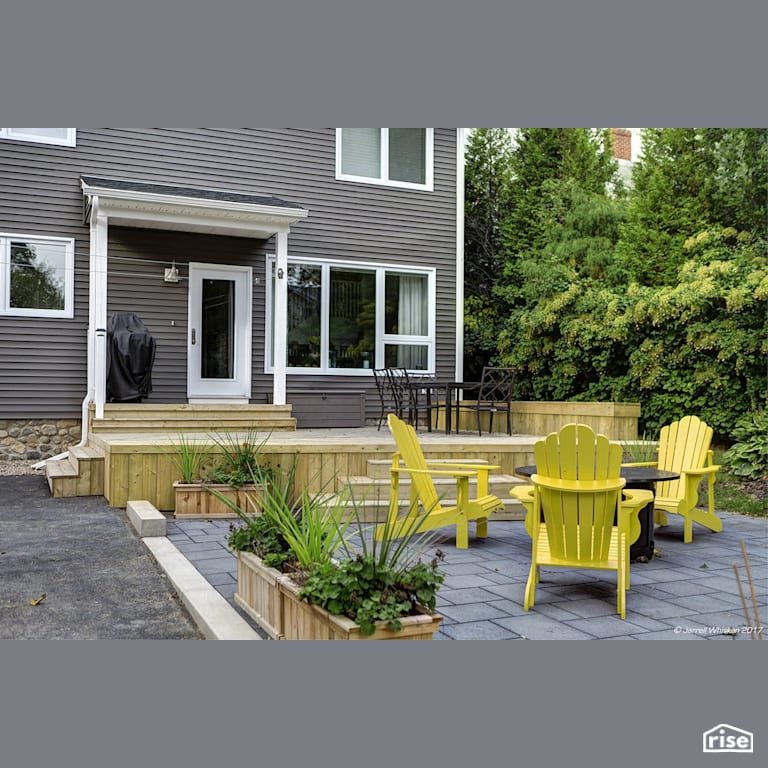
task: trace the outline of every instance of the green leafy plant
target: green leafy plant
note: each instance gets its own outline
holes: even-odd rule
[[[275,568],[282,571],[293,558],[292,552],[280,530],[271,519],[265,516],[254,516],[247,519],[244,525],[230,524],[230,532],[228,540],[229,546],[235,551],[251,552],[263,560],[265,566]],[[226,501],[231,501],[225,497],[218,496]]]
[[[379,526],[366,526],[362,521],[358,505],[349,492],[357,534],[355,538],[344,536],[340,540],[347,557],[338,562],[328,562],[313,569],[308,575],[299,597],[330,612],[346,616],[359,624],[363,636],[374,634],[376,621],[385,621],[390,629],[397,631],[401,628],[401,617],[435,610],[437,593],[445,576],[438,570],[438,563],[445,556],[439,549],[429,563],[423,563],[419,557],[434,540],[437,532],[422,533],[420,527],[429,510],[411,514],[398,522],[399,529],[395,538],[395,521],[388,518]],[[381,537],[373,536],[376,527],[380,527]]]
[[[757,480],[768,474],[768,411],[764,410],[747,415],[737,422],[732,434],[736,441],[725,453],[723,458],[727,463],[732,474],[739,477]]]
[[[295,558],[299,569],[306,573],[319,564],[330,562],[336,551],[343,542],[350,520],[344,519],[343,510],[346,500],[343,494],[331,494],[324,492],[311,494],[304,488],[299,492],[297,501],[292,500],[296,463],[294,462],[285,482],[281,484],[272,482],[265,484],[261,512],[280,532]]]
[[[210,455],[211,446],[197,443],[193,440],[186,438],[185,434],[180,434],[174,446],[174,452],[162,450],[170,459],[181,476],[181,482],[188,484],[200,481],[203,468]]]
[[[438,569],[438,555],[428,564],[419,562],[406,569],[397,569],[377,563],[373,557],[359,554],[353,558],[344,560],[339,563],[325,563],[316,567],[309,575],[298,597],[326,609],[331,613],[346,616],[358,624],[362,635],[369,636],[375,632],[377,621],[386,621],[389,628],[396,631],[402,629],[401,618],[416,613],[421,609],[434,611],[437,592],[445,577]]]
[[[251,482],[260,484],[263,490],[258,500],[248,496],[249,510],[241,510],[234,501],[214,489],[209,491],[225,503],[241,518],[243,526],[231,527],[229,542],[233,549],[253,552],[264,559],[266,564],[294,574],[299,579],[317,565],[331,560],[343,541],[350,519],[344,519],[345,495],[328,493],[324,490],[313,494],[303,487],[296,496],[294,491],[297,462],[295,459],[287,472],[281,473],[256,465],[251,474]],[[266,563],[265,553],[271,556]]]
[[[363,635],[373,635],[376,621],[385,621],[392,630],[400,630],[403,616],[435,610],[437,592],[444,578],[437,566],[443,555],[438,549],[430,563],[421,563],[420,556],[437,532],[420,533],[419,528],[428,510],[407,517],[395,539],[393,524],[388,518],[382,525],[383,535],[380,540],[373,536],[373,526],[363,524],[359,508],[349,488],[335,495],[324,491],[312,494],[304,488],[294,493],[297,464],[295,460],[289,470],[279,477],[273,472],[267,480],[257,467],[254,476],[265,488],[259,505],[249,497],[250,511],[239,509],[235,502],[214,490],[210,491],[239,515],[242,524],[230,526],[229,545],[233,550],[253,552],[266,564],[289,574],[301,587],[299,598],[351,619],[359,624]],[[351,515],[346,511],[350,504],[353,510]]]
[[[211,469],[210,478],[213,482],[225,484],[236,487],[255,482],[257,476],[262,480],[267,480],[271,471],[264,461],[262,454],[269,437],[261,438],[255,429],[250,429],[244,436],[224,431],[220,435],[215,435],[211,438],[222,451],[222,459]]]

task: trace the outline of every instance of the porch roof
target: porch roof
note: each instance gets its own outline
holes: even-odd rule
[[[308,211],[299,205],[270,195],[182,186],[122,179],[114,179],[90,176],[80,176],[85,202],[85,221],[90,220],[94,199],[98,199],[98,210],[107,215],[111,225],[167,229],[265,239],[280,231],[287,231],[291,225],[308,215]]]

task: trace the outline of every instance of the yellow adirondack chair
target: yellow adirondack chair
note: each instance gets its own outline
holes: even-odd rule
[[[658,462],[635,462],[624,466],[656,466],[660,469],[679,473],[681,479],[657,483],[654,504],[655,522],[660,525],[668,525],[667,512],[684,516],[684,543],[691,543],[693,539],[693,521],[715,532],[722,532],[722,521],[716,516],[714,506],[714,486],[716,473],[721,467],[713,464],[713,452],[710,448],[713,432],[712,428],[696,416],[686,416],[664,427],[660,430]],[[708,502],[706,511],[697,507],[699,485],[705,476],[708,484]]]
[[[626,615],[626,591],[629,587],[629,548],[641,533],[637,512],[654,498],[651,491],[641,490],[622,491],[626,480],[620,477],[622,447],[583,424],[569,424],[535,444],[534,450],[537,472],[532,477],[532,485],[513,488],[511,492],[527,507],[526,528],[532,538],[532,560],[523,600],[526,612],[534,604],[536,584],[540,581],[540,566],[609,570],[617,572],[617,611],[623,620]]]
[[[504,506],[499,498],[488,493],[488,476],[490,471],[501,467],[480,464],[435,462],[426,460],[414,429],[393,414],[388,414],[388,424],[398,449],[392,459],[388,522],[376,527],[375,536],[379,541],[386,535],[392,538],[398,538],[415,526],[414,516],[425,515],[417,530],[421,532],[456,524],[456,548],[468,548],[468,524],[470,520],[476,520],[476,536],[482,538],[487,537],[488,515]],[[442,507],[433,481],[434,476],[453,477],[456,482],[456,506]],[[398,519],[400,473],[407,473],[411,478],[409,510],[406,517]],[[469,485],[470,478],[477,478],[477,498],[470,498]],[[401,458],[405,466],[400,466]]]

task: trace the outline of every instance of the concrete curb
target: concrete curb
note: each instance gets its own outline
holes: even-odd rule
[[[217,592],[167,537],[146,537],[142,540],[165,572],[185,605],[206,639],[233,640],[258,640],[262,639],[229,604],[224,597]]]

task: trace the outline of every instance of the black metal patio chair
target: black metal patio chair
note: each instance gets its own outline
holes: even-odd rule
[[[515,368],[484,366],[480,382],[466,383],[461,384],[466,396],[469,391],[470,397],[477,398],[465,403],[458,400],[456,406],[457,411],[456,432],[458,433],[461,410],[472,411],[476,413],[478,434],[482,437],[482,428],[481,413],[489,413],[489,432],[493,432],[493,418],[495,413],[506,413],[506,433],[511,436],[511,404],[514,394],[516,378],[516,372]]]
[[[387,372],[396,406],[396,414],[401,420],[407,418],[408,423],[418,429],[419,416],[422,412],[427,414],[426,422],[428,431],[432,432],[432,414],[437,415],[442,405],[439,401],[433,401],[432,397],[433,389],[429,386],[434,383],[433,377],[412,375],[404,367],[388,367]]]
[[[394,394],[392,384],[386,368],[381,368],[372,370],[377,390],[380,400],[381,410],[377,429],[380,429],[385,416],[389,411],[400,415],[398,408],[397,399]]]

